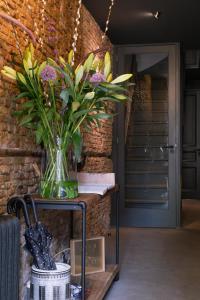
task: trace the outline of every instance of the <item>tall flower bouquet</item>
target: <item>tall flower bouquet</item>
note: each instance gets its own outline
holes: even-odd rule
[[[37,144],[42,144],[47,153],[48,160],[46,170],[41,185],[41,195],[47,197],[65,197],[72,198],[77,196],[76,183],[70,179],[68,159],[68,153],[73,149],[75,159],[79,160],[81,155],[82,141],[80,126],[83,126],[88,129],[95,125],[100,126],[99,120],[112,118],[112,114],[107,112],[108,105],[108,101],[123,102],[127,99],[127,90],[124,84],[133,74],[124,74],[113,80],[111,70],[111,62],[110,55],[107,51],[103,59],[97,59],[92,52],[84,62],[75,67],[73,65],[73,51],[69,52],[67,61],[61,56],[57,62],[50,58],[40,64],[35,57],[33,45],[30,44],[25,51],[21,68],[19,71],[5,65],[1,72],[6,76],[16,81],[17,86],[20,92],[15,99],[22,99],[20,109],[14,112],[19,121],[19,125],[32,129],[35,133]]]

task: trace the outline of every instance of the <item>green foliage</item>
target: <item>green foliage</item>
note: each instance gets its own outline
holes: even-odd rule
[[[122,75],[121,75],[115,79],[110,83],[115,84],[116,84],[129,80],[132,76],[132,74],[124,74]]]
[[[51,152],[54,146],[57,137],[61,138],[63,151],[67,149],[71,143],[74,148],[75,154],[79,160],[82,147],[82,139],[80,131],[81,125],[88,130],[95,126],[100,126],[100,120],[113,118],[112,114],[107,113],[107,103],[110,101],[123,103],[127,98],[127,89],[122,83],[130,79],[133,74],[123,74],[112,81],[111,60],[110,55],[107,51],[103,59],[96,59],[92,52],[84,62],[75,68],[72,63],[73,61],[73,50],[69,54],[66,61],[63,57],[59,57],[59,63],[50,58],[40,64],[35,58],[33,45],[30,45],[25,51],[20,72],[6,66],[2,69],[2,74],[16,81],[20,93],[16,97],[16,101],[21,102],[19,109],[14,114],[19,121],[19,125],[30,128],[35,131],[36,142],[42,145]],[[92,80],[94,75],[102,79],[96,82]],[[48,79],[49,73],[50,71],[51,75]]]
[[[107,52],[104,59],[104,73],[106,80],[111,71],[111,61],[109,52]]]
[[[77,87],[82,79],[84,72],[84,67],[81,65],[78,69],[76,73],[75,82],[75,86]]]
[[[67,106],[69,99],[69,93],[68,89],[63,89],[60,94],[60,97]]]
[[[85,61],[84,66],[84,70],[87,72],[89,72],[91,68],[94,61],[94,55],[92,52]]]
[[[79,162],[81,158],[82,146],[82,139],[81,134],[79,129],[78,131],[73,134],[72,139],[72,143],[74,147],[74,152],[78,162]]]

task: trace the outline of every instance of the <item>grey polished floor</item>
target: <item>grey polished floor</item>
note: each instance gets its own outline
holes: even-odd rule
[[[120,280],[114,283],[107,295],[106,300],[185,300],[200,300],[200,202],[186,200],[183,204],[184,227],[180,229],[147,229],[121,228],[121,265]]]

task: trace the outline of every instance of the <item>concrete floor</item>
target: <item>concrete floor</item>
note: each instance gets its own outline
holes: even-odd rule
[[[121,228],[121,265],[120,280],[114,283],[111,288],[105,299],[108,300],[200,300],[200,201],[186,200],[183,204],[183,227],[180,229],[147,229]]]

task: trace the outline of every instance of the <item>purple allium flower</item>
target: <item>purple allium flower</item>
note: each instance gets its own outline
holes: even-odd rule
[[[98,84],[99,83],[107,81],[106,80],[106,79],[104,75],[105,74],[100,73],[96,73],[91,76],[89,81],[92,83]]]
[[[49,36],[48,39],[49,42],[52,42],[57,41],[57,37],[55,36]]]
[[[54,49],[53,51],[55,55],[58,55],[59,51],[58,53],[58,49]]]
[[[56,32],[56,30],[54,26],[50,24],[48,27],[48,31],[51,32]]]
[[[57,76],[55,69],[51,66],[47,65],[42,71],[41,73],[41,77],[43,81],[45,81],[56,80]]]

